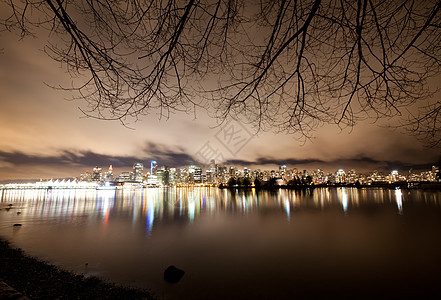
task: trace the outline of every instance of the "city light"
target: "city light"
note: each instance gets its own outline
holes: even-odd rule
[[[144,173],[144,164],[140,162],[134,162],[132,171],[122,171],[119,176],[114,175],[114,170],[111,164],[105,173],[102,168],[96,165],[91,171],[81,175],[76,179],[62,179],[41,181],[33,183],[13,183],[0,185],[1,189],[61,189],[65,188],[88,189],[105,189],[110,190],[120,188],[130,188],[143,187],[141,188],[204,186],[227,188],[300,188],[329,186],[354,187],[398,187],[417,188],[427,186],[441,185],[441,178],[439,168],[434,166],[429,170],[421,172],[408,171],[404,173],[394,170],[389,173],[374,171],[370,173],[358,173],[353,169],[346,171],[341,168],[334,172],[326,172],[321,169],[311,170],[299,170],[295,168],[290,168],[285,165],[280,165],[278,169],[272,170],[251,169],[247,167],[242,169],[234,166],[217,165],[214,161],[205,169],[194,164],[184,168],[171,168],[167,166],[158,166],[158,161],[151,161],[149,171]]]

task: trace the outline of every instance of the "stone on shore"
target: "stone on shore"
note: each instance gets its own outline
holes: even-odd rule
[[[170,265],[164,272],[164,280],[170,283],[176,283],[182,278],[185,273],[185,271],[181,270],[172,265]]]

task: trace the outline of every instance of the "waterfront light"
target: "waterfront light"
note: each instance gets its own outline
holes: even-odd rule
[[[100,185],[95,182],[88,182],[64,180],[50,180],[45,182],[27,183],[13,183],[7,184],[2,187],[5,189],[46,189],[50,188],[57,189],[88,189],[90,188],[95,189]]]
[[[401,189],[397,188],[395,190],[395,196],[398,209],[398,211],[400,215],[403,214],[402,199],[402,193]]]

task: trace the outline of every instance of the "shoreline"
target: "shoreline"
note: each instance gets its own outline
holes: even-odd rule
[[[8,241],[0,236],[0,282],[6,283],[4,289],[2,299],[18,299],[17,296],[25,297],[32,299],[149,299],[156,299],[150,292],[146,290],[123,286],[105,281],[96,277],[87,277],[83,275],[79,275],[33,257],[26,254],[22,249],[13,247]],[[15,294],[7,290],[8,286],[15,290]],[[0,296],[2,295],[2,291],[0,291]]]
[[[250,189],[273,191],[282,189],[291,190],[320,189],[318,188],[347,188],[368,189],[372,188],[395,189],[397,188],[411,190],[441,190],[441,183],[436,182],[434,183],[413,183],[411,184],[398,182],[400,183],[388,183],[366,184],[313,184],[309,185],[307,184],[287,185],[289,184],[281,185],[263,185],[258,187],[254,186],[245,186],[237,185],[235,186],[221,185],[217,188],[221,189],[236,190],[252,190]]]

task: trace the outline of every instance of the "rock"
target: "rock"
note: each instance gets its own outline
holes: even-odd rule
[[[185,271],[179,269],[172,265],[170,265],[164,272],[164,280],[170,283],[176,283],[182,278],[185,273]]]
[[[29,298],[22,295],[15,290],[4,282],[1,282],[0,280],[0,299],[5,299],[5,300],[9,299],[20,300],[29,300]]]
[[[18,223],[17,223],[12,226],[14,227],[19,227],[23,225],[19,223]]]

